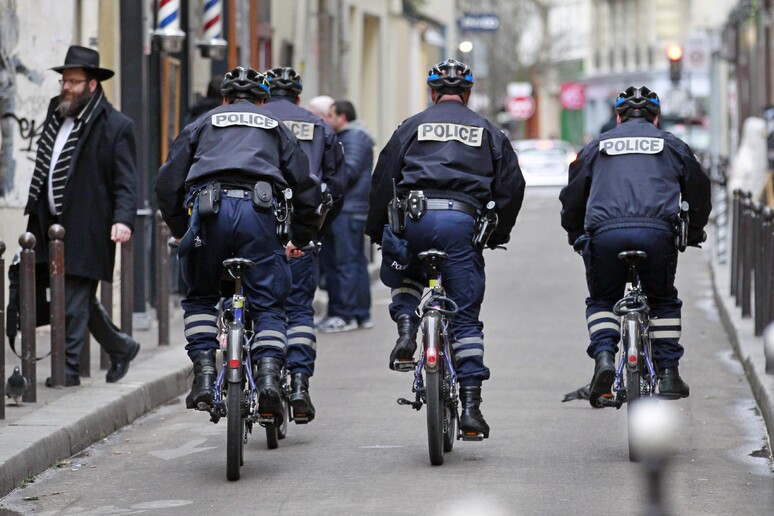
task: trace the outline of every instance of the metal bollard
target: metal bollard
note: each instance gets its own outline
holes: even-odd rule
[[[23,402],[36,402],[36,309],[35,266],[35,253],[34,249],[36,242],[35,236],[29,232],[25,232],[19,239],[19,243],[22,248],[20,262],[20,331],[22,343],[22,375],[27,379],[28,387],[22,398]]]
[[[121,298],[120,302],[121,314],[121,331],[132,337],[133,294],[133,284],[134,280],[133,269],[133,262],[132,241],[131,239],[121,244]]]
[[[0,239],[0,343],[0,365],[0,370],[4,377],[5,371],[5,338],[6,314],[5,309],[6,305],[5,298],[5,265],[4,254],[6,247],[4,242]],[[5,420],[5,383],[4,378],[0,378],[0,420]]]
[[[736,303],[741,306],[741,313],[742,317],[750,317],[751,313],[751,295],[752,273],[752,257],[754,253],[753,240],[753,204],[749,192],[746,192],[742,205],[742,225],[739,242],[741,248],[740,265],[741,269],[739,291],[739,296]]]
[[[49,242],[49,268],[50,290],[51,354],[51,378],[54,386],[65,386],[65,280],[64,241],[65,230],[60,224],[50,225],[48,232]]]
[[[768,324],[764,332],[764,344],[765,366],[765,371],[767,374],[774,375],[774,322]]]
[[[112,319],[112,309],[113,305],[112,300],[113,296],[111,283],[106,281],[100,281],[100,302]],[[110,366],[110,355],[100,346],[101,351],[100,354],[100,370],[107,370]]]
[[[764,250],[764,268],[761,279],[766,282],[764,290],[766,298],[764,317],[764,326],[770,323],[774,322],[774,210],[767,206],[762,212],[763,226],[762,235]]]
[[[169,301],[171,288],[170,273],[170,257],[169,248],[167,244],[169,237],[169,230],[161,215],[161,211],[156,211],[156,218],[157,238],[156,242],[157,258],[157,264],[156,268],[158,281],[157,286],[156,311],[158,323],[158,345],[163,346],[170,345],[170,329],[169,320],[170,316]]]
[[[757,203],[753,205],[753,257],[753,297],[754,335],[761,336],[763,331],[764,321],[765,300],[767,297],[765,290],[766,283],[764,279],[764,241],[763,237],[764,225],[762,217],[763,206]]]
[[[741,229],[741,195],[742,193],[740,189],[735,189],[733,192],[732,215],[731,242],[730,287],[730,295],[734,297],[738,296],[737,288],[738,284],[739,250],[739,233]]]

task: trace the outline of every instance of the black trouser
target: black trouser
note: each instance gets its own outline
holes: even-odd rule
[[[79,375],[80,355],[87,338],[88,332],[92,333],[97,341],[110,356],[118,356],[125,354],[131,341],[130,337],[118,329],[95,296],[99,280],[65,274],[65,341],[66,375]]]

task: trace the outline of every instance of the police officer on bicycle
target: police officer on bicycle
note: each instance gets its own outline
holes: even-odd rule
[[[656,128],[661,108],[658,95],[644,87],[630,87],[620,93],[615,103],[619,124],[584,147],[569,168],[569,183],[561,192],[561,222],[575,250],[582,253],[585,262],[589,295],[586,301],[586,317],[591,340],[586,353],[596,361],[590,388],[590,404],[597,408],[599,396],[610,393],[615,374],[614,356],[620,339],[620,319],[612,312],[615,302],[623,296],[627,274],[627,265],[616,257],[620,251],[643,250],[648,256],[638,267],[639,276],[650,306],[650,337],[658,376],[660,396],[673,400],[689,396],[689,387],[680,377],[678,365],[684,351],[679,342],[681,327],[681,303],[674,285],[678,252],[675,237],[678,211],[683,200],[689,204],[687,244],[698,246],[705,238],[704,230],[711,209],[710,182],[688,145],[672,134]]]
[[[308,161],[291,130],[261,107],[269,95],[269,85],[264,74],[237,66],[225,75],[221,88],[225,103],[185,127],[172,144],[166,163],[160,169],[156,187],[161,212],[174,237],[181,238],[178,255],[188,290],[182,302],[188,354],[194,365],[193,387],[186,399],[186,408],[206,410],[213,404],[213,388],[216,377],[215,352],[218,347],[217,306],[221,296],[222,261],[231,257],[247,258],[255,264],[244,272],[243,280],[249,315],[253,324],[252,357],[257,366],[260,413],[283,414],[279,379],[285,359],[286,337],[285,301],[290,289],[289,256],[300,256],[316,235],[321,194],[319,183],[309,173]],[[281,193],[289,188],[292,192],[291,240],[284,249],[278,233],[277,207],[286,197]]]
[[[384,282],[393,289],[390,315],[397,323],[399,337],[390,356],[390,368],[394,369],[395,360],[411,360],[417,347],[416,338],[418,321],[416,313],[426,283],[418,253],[433,248],[449,254],[441,265],[446,294],[460,307],[453,319],[453,350],[456,362],[463,410],[460,420],[461,431],[488,437],[489,428],[480,410],[482,381],[489,378],[490,372],[484,363],[483,323],[478,319],[485,286],[484,260],[481,247],[473,244],[478,221],[487,203],[493,200],[499,221],[486,243],[491,248],[507,242],[523,200],[525,184],[514,150],[505,135],[488,121],[467,107],[474,80],[471,70],[463,63],[450,59],[433,66],[427,79],[433,105],[400,125],[380,154],[373,177],[366,233],[376,242],[385,244],[397,234],[408,243],[410,261],[395,281]],[[388,208],[397,204],[401,206],[400,215],[388,217]]]
[[[309,162],[309,173],[322,182],[326,197],[325,208],[328,212],[325,220],[328,224],[335,216],[335,211],[341,207],[341,201],[346,185],[346,178],[343,167],[343,151],[333,128],[321,118],[298,105],[303,87],[300,75],[291,67],[280,67],[266,71],[271,95],[263,108],[285,123],[294,133]],[[288,324],[287,366],[291,376],[291,390],[290,403],[296,423],[307,423],[315,417],[315,410],[309,394],[309,378],[313,375],[316,356],[316,337],[314,327],[314,311],[312,305],[318,281],[317,250],[307,253],[302,257],[290,260],[292,287],[285,305]]]

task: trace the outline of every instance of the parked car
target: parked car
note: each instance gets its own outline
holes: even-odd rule
[[[568,181],[568,166],[577,156],[575,149],[572,144],[562,140],[554,140],[529,139],[512,141],[512,145],[517,154],[520,167],[524,176],[527,186],[565,186]]]

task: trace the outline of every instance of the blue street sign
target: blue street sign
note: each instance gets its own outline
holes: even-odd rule
[[[464,13],[458,20],[458,24],[461,30],[464,31],[492,32],[498,30],[500,24],[498,16],[493,13]]]

